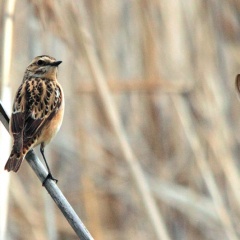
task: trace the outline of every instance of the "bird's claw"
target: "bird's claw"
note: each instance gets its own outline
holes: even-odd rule
[[[58,180],[57,179],[53,177],[51,173],[48,173],[48,174],[44,180],[42,184],[42,186],[45,186],[46,181],[49,179],[50,179],[56,182],[57,185]]]

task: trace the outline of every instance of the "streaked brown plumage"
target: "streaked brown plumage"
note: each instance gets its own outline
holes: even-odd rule
[[[45,145],[50,142],[50,141],[60,128],[62,121],[64,109],[64,100],[63,91],[57,80],[57,66],[62,62],[46,55],[35,57],[34,59],[27,68],[24,75],[23,81],[18,90],[13,105],[13,111],[10,120],[10,132],[14,141],[10,156],[5,166],[5,170],[17,172],[19,169],[24,158],[28,152],[37,145],[41,144],[41,152],[43,155],[45,162],[44,149]],[[51,173],[48,167],[50,178],[54,179],[51,174]]]

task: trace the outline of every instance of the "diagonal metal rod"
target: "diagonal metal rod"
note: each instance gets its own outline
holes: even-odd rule
[[[77,235],[81,240],[93,240],[93,238],[84,225],[65,197],[64,196],[61,191],[58,187],[55,182],[50,179],[48,179],[45,184],[44,186],[50,195],[69,223]],[[41,182],[43,182],[47,176],[47,172],[43,165],[36,155],[32,149],[26,156],[25,158],[38,177]],[[9,130],[8,126],[9,124],[9,118],[4,109],[0,100],[0,120],[8,132]]]
[[[9,118],[4,109],[0,100],[0,120],[8,132],[9,131],[9,127],[8,129],[9,123]]]

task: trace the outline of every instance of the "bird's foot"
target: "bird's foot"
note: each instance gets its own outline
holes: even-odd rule
[[[42,186],[45,186],[46,181],[49,179],[50,179],[56,182],[57,185],[58,180],[57,179],[53,177],[51,173],[48,173],[48,174],[44,180],[42,184]]]

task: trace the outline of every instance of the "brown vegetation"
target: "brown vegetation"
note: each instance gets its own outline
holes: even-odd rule
[[[166,1],[148,0],[133,1],[103,0],[88,0],[46,1],[31,0],[16,2],[14,18],[14,33],[10,85],[14,92],[21,81],[24,70],[31,59],[36,55],[49,54],[64,62],[60,67],[58,78],[65,91],[66,109],[63,125],[55,140],[45,149],[54,174],[59,181],[59,186],[96,240],[147,239],[240,239],[239,225],[240,217],[240,180],[239,176],[240,106],[234,87],[234,79],[239,72],[240,46],[239,42],[240,30],[239,12],[240,6],[236,1],[197,1],[173,0]],[[28,165],[24,163],[18,175],[11,174],[7,236],[11,239],[77,239],[67,222],[56,209]],[[1,13],[1,27],[4,19],[4,3],[0,5]]]

